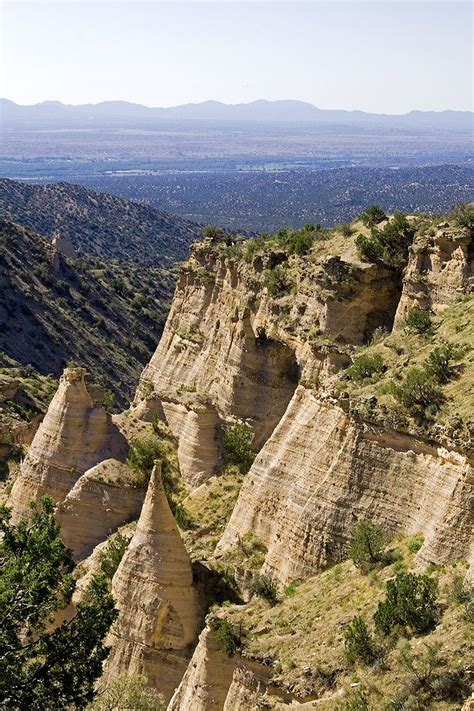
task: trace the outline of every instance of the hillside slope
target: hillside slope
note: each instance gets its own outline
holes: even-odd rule
[[[97,376],[101,376],[116,395],[118,404],[123,405],[130,396],[139,373],[159,338],[174,286],[174,279],[170,271],[151,267],[147,268],[90,257],[71,259],[59,254],[46,239],[27,228],[0,218],[0,350],[23,365],[31,364],[39,373],[59,376],[67,361],[72,359],[85,365]]]
[[[190,244],[201,238],[201,231],[198,225],[187,220],[139,203],[104,193],[100,193],[75,185],[63,182],[51,185],[32,185],[3,178],[0,182],[0,213],[14,221],[27,226],[39,233],[49,237],[57,230],[70,240],[80,255],[90,255],[125,260],[132,260],[137,264],[144,264],[152,266],[168,266],[185,258]]]

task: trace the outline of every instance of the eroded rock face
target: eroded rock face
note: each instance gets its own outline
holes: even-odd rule
[[[456,301],[461,293],[468,293],[474,285],[474,244],[472,230],[444,226],[440,225],[432,238],[423,236],[416,239],[410,251],[409,259],[404,278],[402,297],[396,313],[395,328],[401,328],[408,311],[414,306],[439,312]]]
[[[199,638],[199,642],[190,661],[185,674],[168,707],[168,711],[223,711],[236,664],[235,659],[230,657],[225,654],[220,643],[216,639],[214,625],[208,624],[202,632]]]
[[[110,680],[124,673],[130,674],[139,673],[147,677],[149,685],[157,688],[168,701],[184,675],[189,655],[188,647],[195,639],[197,631],[198,611],[190,560],[169,507],[161,480],[161,468],[158,462],[151,476],[145,500],[134,536],[113,578],[112,589],[119,611],[119,616],[113,627],[109,641],[113,648],[105,666],[104,681]]]
[[[85,382],[86,371],[82,368],[66,368],[60,380],[58,389],[49,406],[48,411],[36,433],[11,492],[10,501],[15,519],[28,512],[28,503],[48,493],[56,502],[62,501],[83,473],[99,462],[110,457],[124,459],[128,448],[125,440],[113,424],[110,416],[92,397]]]
[[[137,487],[126,464],[113,459],[107,459],[94,466],[81,476],[58,508],[56,516],[61,528],[61,536],[64,542],[72,551],[76,562],[82,561],[91,554],[96,545],[105,540],[122,525],[139,517],[145,494],[143,487]]]
[[[268,549],[264,569],[282,582],[310,575],[323,566],[341,559],[345,553],[351,529],[356,521],[363,517],[380,522],[385,529],[393,532],[400,528],[409,533],[422,532],[426,540],[419,554],[421,560],[442,563],[468,555],[473,518],[473,465],[462,455],[431,446],[407,435],[370,428],[354,423],[336,403],[325,402],[300,386],[296,392],[284,417],[258,456],[245,480],[231,519],[216,550],[217,557],[235,545],[239,538],[250,532],[258,536]]]
[[[399,286],[388,277],[389,273],[377,266],[349,264],[337,257],[327,258],[316,273],[308,272],[298,285],[297,293],[275,302],[248,271],[254,268],[234,265],[202,244],[194,249],[191,261],[195,269],[181,276],[162,338],[154,355],[143,373],[137,393],[137,400],[145,398],[152,390],[162,399],[165,418],[173,432],[180,440],[179,460],[184,475],[191,485],[199,485],[206,476],[211,476],[219,463],[220,445],[219,425],[231,420],[242,419],[252,425],[255,433],[254,446],[258,449],[264,444],[280,420],[292,396],[300,376],[331,375],[351,359],[346,353],[316,352],[306,336],[312,329],[341,344],[359,344],[378,326],[392,324],[399,295]],[[374,290],[378,293],[374,303]],[[259,273],[256,265],[253,274]]]

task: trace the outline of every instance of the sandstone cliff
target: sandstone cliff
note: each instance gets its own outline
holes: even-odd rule
[[[189,263],[180,278],[170,314],[162,338],[154,355],[142,376],[136,400],[147,397],[151,391],[161,399],[166,420],[179,440],[179,458],[184,477],[192,486],[199,485],[206,476],[212,475],[221,462],[222,446],[222,426],[230,420],[243,419],[253,426],[257,450],[266,441],[284,413],[300,377],[310,379],[333,374],[348,361],[351,347],[358,344],[378,326],[391,326],[399,296],[398,286],[388,278],[389,272],[383,268],[358,262],[352,255],[345,261],[337,256],[324,256],[318,263],[309,265],[278,250],[264,257],[257,256],[251,264],[235,261],[207,244],[195,246]],[[264,286],[268,269],[283,265],[293,276],[296,292],[274,298]],[[375,303],[373,298],[375,291],[379,295]]]
[[[354,422],[336,402],[324,401],[309,390],[299,387],[282,420],[258,456],[245,480],[236,506],[226,530],[216,550],[217,558],[250,532],[259,537],[267,548],[264,569],[282,582],[306,577],[319,569],[344,557],[351,529],[359,518],[373,519],[390,531],[423,532],[425,540],[418,556],[426,562],[440,563],[468,555],[473,521],[473,465],[466,457],[403,434]]]
[[[446,221],[430,229],[434,234],[425,231],[417,235],[411,248],[408,264],[404,275],[402,296],[396,313],[395,326],[400,328],[409,309],[415,306],[439,312],[457,300],[460,294],[468,293],[474,285],[474,242],[470,229],[451,225]]]
[[[122,459],[126,456],[127,443],[113,423],[110,416],[94,399],[94,389],[85,382],[86,371],[82,368],[67,368],[62,375],[58,389],[49,406],[48,411],[35,436],[12,489],[10,500],[15,518],[28,511],[28,503],[48,493],[57,502],[62,501],[85,471],[106,458],[115,457]]]
[[[197,634],[198,608],[190,561],[167,501],[161,479],[161,468],[158,461],[151,476],[145,500],[134,536],[113,578],[112,587],[119,611],[119,616],[112,630],[109,642],[113,648],[106,664],[104,677],[106,681],[124,673],[130,674],[139,673],[147,677],[149,685],[156,687],[168,701],[185,672],[189,655],[189,648]]]

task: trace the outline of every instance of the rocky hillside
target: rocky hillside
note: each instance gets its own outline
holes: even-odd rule
[[[184,219],[133,201],[102,193],[96,192],[64,182],[51,185],[33,185],[2,178],[0,182],[0,214],[41,234],[51,238],[56,230],[70,240],[78,254],[132,261],[136,264],[168,267],[187,257],[189,245],[201,237],[201,231],[198,225]]]
[[[77,559],[78,603],[88,577],[120,545],[109,583],[121,610],[109,638],[112,650],[104,670],[105,702],[117,679],[139,672],[162,696],[167,711],[250,711],[254,709],[339,709],[348,711],[460,709],[471,693],[469,626],[472,622],[473,426],[474,416],[473,221],[470,209],[458,210],[443,220],[420,216],[386,216],[373,208],[352,224],[326,230],[314,225],[242,242],[218,235],[194,247],[180,275],[173,304],[159,346],[144,371],[131,409],[113,417],[103,409],[101,393],[81,368],[68,368],[20,468],[9,497],[15,517],[23,515],[29,500],[48,492],[57,502],[62,534]]]
[[[71,360],[84,364],[115,393],[118,404],[123,405],[133,393],[133,384],[159,338],[174,287],[174,277],[170,271],[153,267],[145,268],[127,263],[88,257],[70,258],[62,250],[28,228],[0,218],[0,288],[2,295],[0,303],[0,351],[24,366],[30,364],[38,373],[59,376],[67,362]]]

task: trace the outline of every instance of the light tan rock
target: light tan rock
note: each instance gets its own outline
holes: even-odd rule
[[[64,542],[72,551],[76,562],[83,560],[92,553],[93,549],[124,524],[139,517],[145,494],[144,488],[137,486],[127,465],[114,459],[106,459],[90,469],[81,476],[63,501],[58,506],[56,517],[61,527],[61,536]]]
[[[343,557],[346,551],[351,528],[362,517],[377,521],[390,532],[401,529],[408,533],[422,533],[426,539],[419,553],[419,560],[441,563],[466,557],[469,552],[473,520],[473,464],[461,455],[442,450],[407,435],[356,425],[338,405],[323,401],[299,386],[284,417],[258,456],[245,480],[230,521],[216,549],[216,558],[230,549],[246,534],[251,532],[259,537],[268,549],[263,568],[283,583],[313,574],[316,570]]]
[[[216,468],[222,461],[222,454],[220,444],[220,419],[214,407],[202,405],[189,409],[183,404],[162,400],[162,406],[166,421],[172,432],[178,440],[178,457],[181,474],[189,485],[193,488],[201,485],[203,481],[215,472]]]
[[[35,435],[18,477],[13,486],[10,498],[14,519],[28,512],[28,503],[48,493],[57,502],[63,500],[79,478],[84,472],[102,460],[110,457],[125,458],[128,445],[112,422],[109,414],[101,407],[95,404],[87,389],[84,379],[87,372],[82,368],[66,368],[60,380],[58,389],[49,406],[48,411]]]
[[[147,677],[149,685],[156,688],[169,700],[184,674],[189,656],[189,647],[196,638],[198,619],[197,603],[190,560],[169,507],[161,480],[161,468],[158,461],[153,471],[142,510],[134,536],[113,578],[112,589],[119,611],[119,616],[112,629],[109,640],[112,650],[105,667],[104,678],[105,683],[122,674],[140,673]]]
[[[55,251],[64,256],[71,258],[76,258],[77,254],[75,249],[71,241],[65,236],[58,231],[55,231],[53,234],[51,243]]]
[[[358,344],[379,325],[391,325],[398,300],[398,286],[389,279],[390,273],[373,265],[348,264],[336,257],[327,258],[316,275],[311,271],[299,282],[297,293],[275,302],[260,283],[253,284],[243,270],[202,245],[195,248],[191,261],[195,268],[181,276],[162,338],[154,355],[142,375],[136,398],[138,402],[152,391],[162,400],[165,418],[180,441],[180,464],[187,480],[198,485],[207,476],[211,476],[219,463],[220,447],[214,445],[208,422],[213,426],[214,410],[221,423],[240,418],[252,425],[255,433],[254,444],[257,450],[263,445],[281,418],[293,394],[299,375],[312,378],[320,374],[331,375],[351,360],[347,354],[327,351],[316,353],[306,334],[317,329],[335,343]],[[196,419],[194,414],[206,406],[206,416]]]
[[[184,676],[169,704],[168,711],[222,711],[228,694],[236,664],[235,659],[226,655],[216,638],[214,625],[210,623],[205,628],[200,635],[198,644]]]
[[[439,312],[455,302],[461,294],[468,293],[474,284],[474,262],[473,235],[471,230],[448,227],[445,222],[432,238],[418,238],[412,246],[403,282],[403,289],[395,320],[395,328],[401,328],[408,311],[414,306]]]

